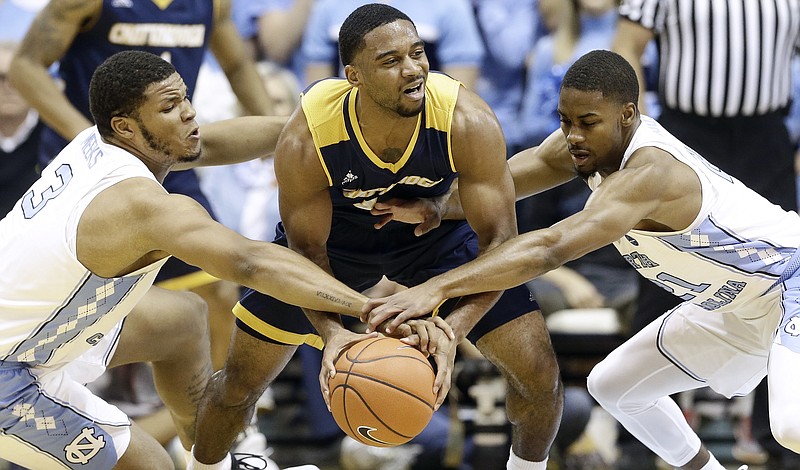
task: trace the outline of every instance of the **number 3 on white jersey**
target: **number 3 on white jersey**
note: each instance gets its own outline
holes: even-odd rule
[[[23,196],[21,203],[21,208],[26,219],[30,219],[45,207],[48,201],[58,196],[64,190],[71,180],[73,175],[71,168],[68,164],[62,164],[55,170],[54,175],[43,175],[40,181],[44,180],[45,178],[54,176],[56,181],[41,192],[41,194],[36,195],[36,186]],[[39,201],[34,204],[34,200]]]

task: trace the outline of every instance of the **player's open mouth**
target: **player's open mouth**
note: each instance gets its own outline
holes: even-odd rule
[[[569,151],[571,155],[575,158],[584,159],[589,157],[591,153],[587,150],[574,148],[570,148]]]
[[[424,82],[420,80],[420,82],[413,86],[408,87],[403,90],[403,93],[410,98],[416,100],[421,99],[424,95]]]

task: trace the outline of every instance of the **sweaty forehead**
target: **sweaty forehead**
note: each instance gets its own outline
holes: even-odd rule
[[[580,112],[581,114],[589,112],[599,113],[610,105],[611,101],[605,98],[602,92],[598,90],[592,91],[579,90],[574,88],[562,88],[559,95],[558,107],[559,111],[566,114],[568,110]]]
[[[377,27],[364,35],[364,42],[365,46],[362,52],[366,52],[370,55],[399,47],[408,47],[413,44],[420,41],[418,34],[412,23],[405,20],[396,20],[396,21]]]
[[[182,78],[177,72],[176,72],[163,80],[152,84],[146,89],[145,94],[159,99],[167,95],[177,93],[181,93],[186,87]]]

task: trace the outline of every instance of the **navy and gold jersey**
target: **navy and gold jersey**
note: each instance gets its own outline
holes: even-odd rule
[[[358,224],[373,225],[378,219],[369,212],[376,202],[394,197],[407,199],[436,197],[446,193],[457,175],[452,159],[450,127],[461,83],[441,73],[430,73],[426,83],[424,111],[419,114],[416,129],[402,157],[395,163],[385,163],[368,147],[358,125],[355,107],[358,90],[343,79],[326,79],[315,83],[303,93],[301,103],[322,165],[330,185],[334,219],[342,217]]]
[[[72,104],[90,118],[87,91],[93,71],[107,58],[115,53],[127,50],[141,50],[153,53],[172,63],[185,81],[190,95],[194,89],[213,26],[215,0],[104,0],[99,20],[77,35],[61,62],[59,74],[65,81],[65,93]]]
[[[81,30],[60,62],[58,74],[64,81],[64,92],[70,102],[92,122],[88,98],[89,83],[96,68],[109,57],[115,53],[127,50],[141,50],[153,53],[171,62],[182,77],[187,86],[190,97],[193,92],[213,26],[217,0],[103,0],[102,9],[98,19]],[[46,128],[43,133],[40,161],[44,166],[68,143],[51,129]]]
[[[461,83],[443,74],[430,73],[426,85],[424,111],[420,113],[414,133],[401,158],[395,163],[384,163],[366,144],[357,121],[355,106],[358,90],[342,79],[325,79],[310,86],[303,94],[301,102],[317,151],[320,162],[327,176],[333,208],[331,227],[326,246],[331,271],[336,278],[355,290],[362,291],[376,284],[383,276],[404,286],[413,286],[476,258],[479,250],[478,237],[465,220],[445,220],[436,228],[421,236],[413,235],[414,225],[393,221],[378,230],[372,225],[379,220],[369,212],[377,201],[392,198],[429,198],[446,194],[457,175],[451,152],[451,125]],[[304,343],[321,348],[322,341],[301,309],[249,288],[234,309],[239,327],[255,337],[278,343],[298,345]],[[538,307],[526,286],[507,289],[494,306],[480,320],[468,335],[469,340],[475,342],[488,332]],[[445,317],[459,301],[453,298],[438,310]],[[279,226],[275,243],[288,247],[286,235]]]

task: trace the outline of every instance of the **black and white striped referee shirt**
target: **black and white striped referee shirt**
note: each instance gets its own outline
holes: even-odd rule
[[[654,32],[658,43],[660,60],[659,91],[663,104],[669,108],[701,116],[726,117],[762,115],[786,107],[791,97],[791,59],[800,47],[800,0],[624,0],[620,8],[620,15]]]

